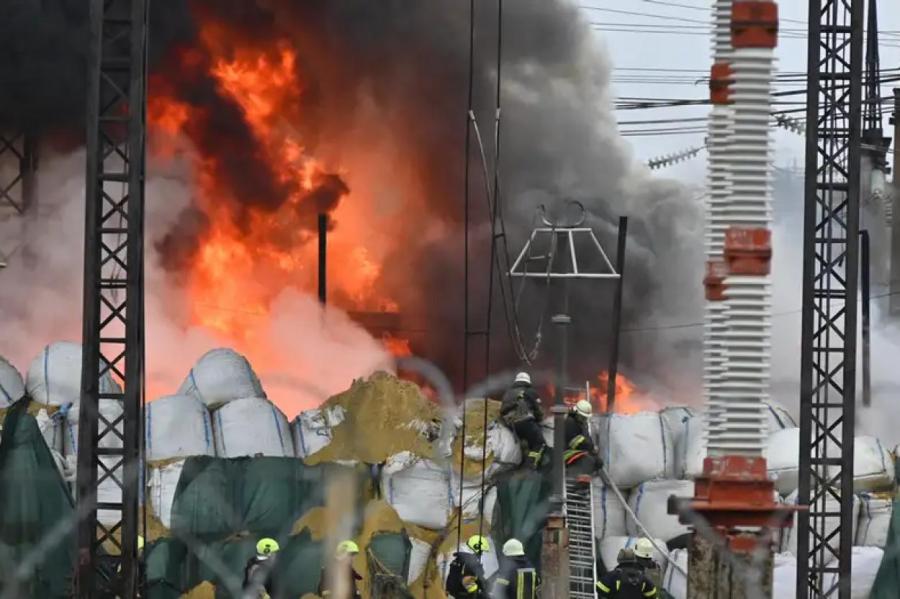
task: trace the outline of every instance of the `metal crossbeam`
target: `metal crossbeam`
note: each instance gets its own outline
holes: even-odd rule
[[[78,490],[79,510],[83,515],[78,528],[79,556],[76,596],[86,599],[111,593],[124,598],[137,597],[140,573],[137,545],[141,434],[143,418],[143,281],[144,177],[147,0],[90,0],[91,39],[88,88],[83,357],[82,384],[79,420]],[[99,413],[100,401],[122,401],[122,416],[109,420]],[[100,391],[99,379],[108,375],[123,386],[121,392]],[[97,491],[101,483],[118,487],[122,493],[98,502]],[[105,523],[98,521],[98,510],[104,510]]]
[[[829,597],[849,599],[852,537],[853,460],[858,269],[863,23],[863,0],[809,0],[809,20],[805,206],[805,237],[801,368],[800,459],[799,503],[810,508],[798,514],[798,599]],[[841,510],[827,509],[838,501]],[[850,80],[849,87],[837,82]]]
[[[12,169],[6,168],[0,169],[0,205],[10,207],[17,213],[21,215],[27,210],[33,198],[33,177],[36,166],[36,155],[34,137],[22,131],[9,134],[0,133],[0,165],[12,166]]]

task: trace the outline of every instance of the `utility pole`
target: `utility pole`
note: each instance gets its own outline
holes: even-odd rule
[[[897,146],[900,145],[900,88],[893,88],[894,110],[890,121],[894,129],[894,144],[892,178],[891,221],[891,248],[889,298],[889,311],[892,316],[900,315],[900,153]]]

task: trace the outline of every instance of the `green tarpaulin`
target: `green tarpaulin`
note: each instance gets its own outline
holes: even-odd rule
[[[310,467],[295,459],[268,457],[229,459],[205,457],[196,457],[186,460],[176,489],[172,510],[172,535],[189,541],[206,542],[221,540],[240,532],[247,532],[260,536],[276,536],[287,534],[296,520],[311,508],[324,505],[324,467]]]
[[[876,576],[870,597],[872,599],[897,599],[900,595],[900,502],[894,501],[893,512],[883,559]]]
[[[548,508],[547,500],[550,494],[551,488],[548,480],[540,474],[532,472],[517,472],[508,479],[497,481],[497,501],[492,535],[496,543],[500,545],[510,538],[516,538],[523,542],[527,556],[536,567],[540,567],[540,559],[543,529],[545,525]]]
[[[0,523],[0,590],[5,591],[19,579],[19,587],[11,596],[47,599],[70,596],[71,581],[75,560],[75,514],[72,500],[34,418],[26,413],[27,403],[23,401],[10,408],[5,419],[0,447]]]

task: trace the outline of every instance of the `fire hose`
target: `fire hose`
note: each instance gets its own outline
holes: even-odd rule
[[[668,562],[687,578],[687,571],[676,562],[669,557],[668,548],[661,547],[653,536],[649,532],[631,508],[619,489],[612,480],[607,471],[605,465],[599,471],[601,479],[606,486],[612,489],[614,494],[622,505],[627,514],[634,521],[641,532],[650,542],[653,546],[664,558]]]

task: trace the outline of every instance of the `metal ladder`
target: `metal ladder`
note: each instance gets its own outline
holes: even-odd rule
[[[569,538],[569,598],[574,599],[594,599],[596,595],[596,559],[593,517],[593,501],[592,486],[567,477],[565,484],[565,496],[564,494],[566,522]]]

